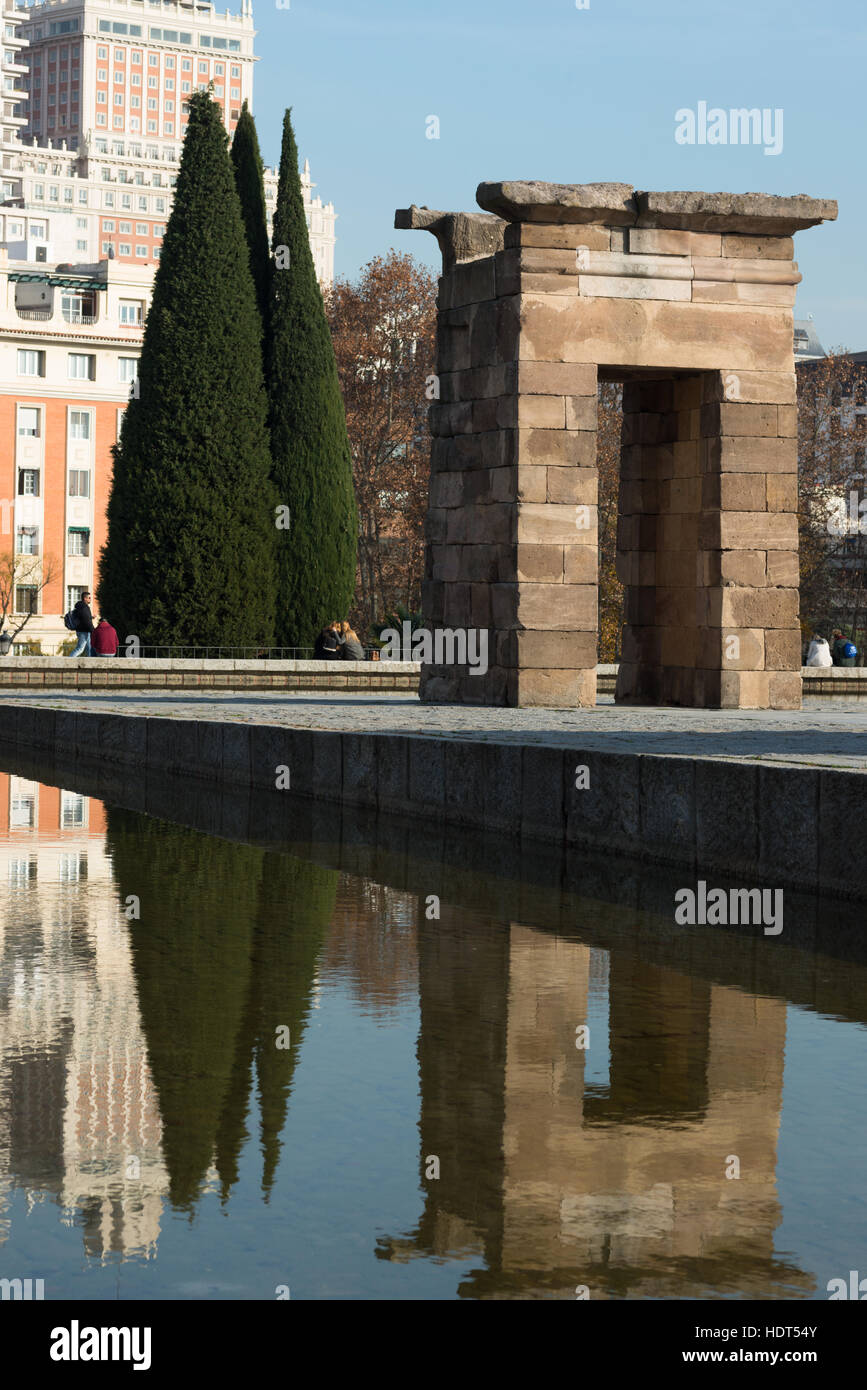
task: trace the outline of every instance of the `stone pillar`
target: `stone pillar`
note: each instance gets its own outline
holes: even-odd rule
[[[551,360],[525,360],[520,353],[519,298],[528,281],[574,294],[577,277],[574,229],[508,227],[504,251],[455,266],[441,277],[439,298],[437,375],[441,401],[430,409],[433,444],[423,611],[427,628],[443,634],[447,654],[458,652],[454,634],[469,628],[487,631],[489,667],[483,675],[454,659],[422,665],[421,700],[487,704],[563,706],[594,705],[596,694],[597,568],[596,364],[570,361],[562,343],[552,345]]]

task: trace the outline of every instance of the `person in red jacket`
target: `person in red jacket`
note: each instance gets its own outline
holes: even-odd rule
[[[116,656],[118,649],[118,636],[116,631],[106,618],[100,617],[96,628],[91,637],[91,653],[95,656]]]

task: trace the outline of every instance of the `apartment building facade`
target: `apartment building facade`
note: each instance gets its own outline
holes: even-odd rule
[[[220,13],[203,0],[49,0],[23,10],[1,0],[3,29],[0,126],[0,554],[14,565],[12,628],[30,615],[16,642],[19,652],[32,642],[48,655],[69,638],[61,617],[86,589],[95,589],[105,532],[113,447],[135,379],[145,320],[176,180],[186,123],[186,98],[200,87],[210,87],[231,136],[245,99],[252,105],[255,34],[250,0],[241,0],[241,13]],[[316,271],[324,285],[333,279],[334,208],[314,197],[308,162],[304,164],[302,187]],[[266,170],[266,200],[270,217],[276,197],[277,171]]]

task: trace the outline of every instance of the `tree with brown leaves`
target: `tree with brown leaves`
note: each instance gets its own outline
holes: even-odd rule
[[[330,323],[346,415],[359,517],[358,576],[355,605],[349,617],[356,629],[366,637],[371,623],[400,604],[411,610],[419,607],[424,558],[424,521],[427,507],[430,443],[426,415],[435,384],[436,278],[411,256],[393,251],[368,263],[355,282],[339,278],[326,294],[326,312]]]

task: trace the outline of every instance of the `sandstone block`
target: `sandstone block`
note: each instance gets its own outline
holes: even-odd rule
[[[535,669],[572,670],[595,667],[597,658],[596,632],[513,631],[502,635],[505,639],[503,661],[506,666]]]
[[[778,417],[777,434],[781,437],[796,438],[798,433],[798,424],[797,407],[793,405],[779,405],[777,409]]]
[[[596,588],[592,585],[530,583],[510,585],[492,585],[493,613],[494,626],[499,629],[562,630],[582,630],[595,632],[597,619]]]
[[[797,548],[797,523],[795,518],[794,535],[792,546],[787,549],[783,548],[768,550],[766,569],[767,584],[776,586],[797,588],[799,581],[799,562]]]
[[[722,235],[722,255],[726,257],[791,261],[794,254],[794,245],[793,238],[789,236],[754,236],[733,233]]]
[[[687,279],[680,280],[614,275],[610,276],[580,274],[578,282],[578,292],[581,297],[598,298],[615,298],[645,300],[690,301],[692,297],[692,282]]]
[[[801,634],[799,629],[788,629],[778,630],[770,629],[765,632],[765,666],[767,670],[800,672],[801,664]]]
[[[591,250],[604,251],[610,250],[610,230],[605,226],[589,224],[550,225],[526,223],[511,223],[506,227],[504,241],[505,247],[549,247],[574,250],[581,244]]]
[[[766,476],[760,474],[712,473],[705,474],[701,480],[702,488],[702,503],[705,508],[720,508],[727,510],[758,512],[766,507]]]
[[[743,671],[759,671],[765,668],[765,634],[763,629],[757,628],[747,629],[724,627],[700,629],[698,664],[702,669],[719,669]]]
[[[534,428],[560,430],[566,428],[566,403],[563,397],[546,394],[534,395],[521,394],[507,399],[517,404],[517,426],[522,429]],[[501,424],[508,423],[501,420]]]
[[[564,545],[523,542],[515,546],[516,566],[516,577],[518,581],[557,583],[562,583],[564,576]]]
[[[551,466],[577,465],[583,467],[594,467],[596,459],[596,431],[529,428],[518,431],[518,450],[521,464],[545,464]]]
[[[529,465],[521,462],[515,471],[517,476],[517,484],[515,494],[515,500],[524,503],[534,503],[541,504],[547,502],[547,468],[543,465]]]
[[[707,471],[774,473],[797,473],[797,446],[792,439],[742,437],[723,435],[707,439],[704,466]]]
[[[796,474],[773,474],[768,476],[766,482],[767,510],[777,512],[796,512],[798,504],[798,483]]]
[[[777,407],[772,405],[723,402],[713,402],[701,406],[701,432],[704,438],[719,435],[730,436],[777,437]]]
[[[627,235],[629,251],[657,255],[690,255],[710,257],[717,257],[721,255],[722,235],[713,233],[698,233],[685,230],[653,228],[628,228]]]
[[[759,628],[798,628],[798,590],[767,586],[754,589],[733,586],[722,589],[721,622],[723,626]]]
[[[591,395],[569,396],[565,398],[566,416],[566,428],[572,430],[582,430],[591,431],[597,428],[597,397],[595,393]]]
[[[800,672],[787,672],[772,672],[769,676],[769,704],[772,709],[800,709],[802,701],[802,680]]]
[[[724,371],[706,373],[702,379],[706,401],[712,400],[764,404],[795,405],[797,386],[795,372],[764,372]]]
[[[597,523],[596,508],[587,504],[572,505],[547,503],[543,505],[522,502],[517,506],[516,535],[518,542],[527,541],[562,545],[578,543],[595,544],[597,540]]]
[[[591,669],[575,671],[547,670],[531,670],[511,672],[509,679],[509,703],[514,707],[580,708],[596,706],[596,671],[595,666]]]
[[[723,669],[720,674],[720,708],[767,708],[769,704],[769,688],[770,674],[763,671],[734,671]]]
[[[710,514],[703,519],[702,544],[706,549],[788,551],[797,550],[798,541],[797,516],[785,513],[751,512],[721,512]]]
[[[794,285],[745,283],[735,281],[721,282],[697,279],[692,282],[692,300],[696,303],[738,303],[773,307],[782,306],[794,306],[797,289]]]
[[[597,502],[598,484],[598,475],[595,469],[571,467],[548,467],[547,472],[547,502],[559,504],[582,504],[595,506]]]
[[[521,360],[615,362],[623,366],[684,369],[684,345],[688,343],[691,369],[718,371],[721,358],[731,371],[786,372],[792,369],[792,313],[782,308],[758,308],[747,316],[740,306],[609,299],[580,298],[568,304],[540,296],[522,295],[520,299]]]
[[[590,585],[597,583],[598,565],[597,547],[589,545],[574,544],[564,546],[564,582],[568,584]]]
[[[563,362],[521,361],[517,366],[517,390],[521,393],[536,395],[595,396],[597,388],[597,370],[594,364]]]
[[[696,409],[702,404],[702,377],[696,375],[679,378],[673,382],[673,407],[679,411]]]

